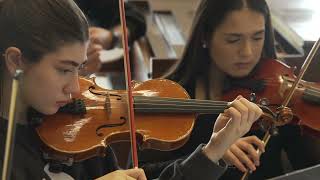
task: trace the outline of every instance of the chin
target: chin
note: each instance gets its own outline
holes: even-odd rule
[[[249,68],[251,69],[244,69],[236,71],[231,72],[230,75],[231,76],[235,78],[244,78],[248,76],[251,72],[253,68]]]
[[[245,72],[247,73],[240,72],[242,73],[236,73],[229,75],[232,76],[234,78],[244,78],[249,75],[250,72]]]

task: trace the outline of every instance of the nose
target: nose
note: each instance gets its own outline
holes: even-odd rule
[[[79,76],[78,75],[74,75],[72,79],[70,81],[64,88],[63,90],[65,94],[71,94],[75,95],[80,93],[79,79]]]
[[[253,49],[252,44],[249,40],[245,40],[242,44],[240,50],[240,55],[244,57],[248,57],[252,56],[253,52]]]

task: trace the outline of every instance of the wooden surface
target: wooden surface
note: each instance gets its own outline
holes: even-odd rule
[[[158,77],[170,67],[168,66],[164,67],[162,62],[159,62],[163,59],[165,61],[170,59],[172,62],[181,57],[192,26],[192,22],[199,4],[201,0],[128,0],[132,3],[136,4],[137,6],[145,16],[147,24],[147,30],[145,38],[135,43],[134,50],[135,57],[134,58],[134,65],[142,65],[139,67],[133,67],[135,72],[134,75],[135,80],[144,81],[151,78]],[[168,14],[172,22],[164,23],[165,30],[168,30],[170,35],[170,29],[182,37],[182,41],[180,43],[176,43],[175,39],[169,37],[176,37],[174,36],[166,36],[169,34],[164,34],[156,19],[163,14]],[[153,59],[157,61],[153,63]],[[158,67],[161,69],[153,69]],[[160,64],[163,67],[159,67]]]
[[[290,58],[285,62],[292,66],[296,66],[297,68],[296,74],[298,73],[305,59],[312,47],[314,43],[320,36],[320,30],[319,32],[320,24],[320,10],[319,12],[320,4],[320,0],[267,0],[268,3],[272,12],[281,18],[283,22],[287,24],[304,40],[304,49],[305,53],[304,57],[300,58]],[[308,69],[303,79],[310,81],[314,81],[319,82],[320,80],[320,70],[319,72],[320,64],[320,53],[317,53],[315,58]]]
[[[320,0],[267,0],[271,10],[278,15],[296,32],[306,41],[313,41],[317,40],[320,36],[320,30],[319,32],[320,24],[320,10],[319,12],[320,4]]]
[[[149,0],[148,2],[150,6],[150,10],[152,13],[159,12],[168,12],[172,14],[178,28],[178,32],[179,30],[182,34],[186,42],[189,35],[192,23],[192,19],[193,19],[200,0],[184,0],[183,2],[180,0]],[[175,57],[173,56],[170,57],[167,49],[165,48],[168,44],[161,33],[159,29],[156,25],[154,21],[154,16],[151,15],[151,17],[149,17],[147,22],[148,24],[147,36],[154,52],[155,57],[159,58],[178,58],[181,56],[184,46],[184,45],[172,47],[176,55]]]

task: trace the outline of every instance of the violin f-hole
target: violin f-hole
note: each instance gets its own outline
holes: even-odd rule
[[[97,136],[101,137],[105,135],[101,132],[99,132],[100,130],[106,128],[110,128],[114,127],[123,126],[125,124],[126,124],[127,119],[128,118],[124,117],[121,116],[120,118],[121,122],[119,123],[114,123],[102,125],[97,128],[96,131]]]

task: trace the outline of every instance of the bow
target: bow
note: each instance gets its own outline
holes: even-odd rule
[[[137,153],[136,136],[135,124],[134,117],[133,100],[131,84],[131,77],[130,62],[129,55],[128,40],[128,36],[125,15],[125,11],[124,0],[119,0],[119,7],[121,24],[122,32],[122,41],[124,52],[124,64],[126,81],[126,85],[128,97],[127,100],[128,109],[128,113],[130,128],[130,136],[132,159],[134,167],[137,168],[138,166],[138,157]]]

